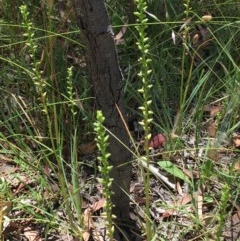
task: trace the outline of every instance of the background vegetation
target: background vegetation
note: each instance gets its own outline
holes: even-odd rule
[[[89,240],[90,230],[96,230],[92,216],[100,214],[97,208],[86,214],[86,193],[96,199],[100,199],[100,191],[94,191],[99,174],[96,161],[90,162],[94,152],[94,125],[96,108],[87,70],[85,53],[77,26],[71,1],[14,1],[0,0],[0,80],[1,86],[0,131],[1,185],[1,207],[7,207],[7,211],[2,208],[0,222],[4,224],[3,233],[6,240],[26,235],[26,226],[36,230],[35,235],[49,241],[53,236],[63,240],[68,235]],[[144,237],[144,233],[152,233],[152,240],[223,240],[227,232],[226,226],[228,218],[239,212],[239,154],[240,74],[239,70],[240,58],[240,4],[237,0],[201,1],[180,1],[146,0],[147,8],[144,15],[148,19],[146,32],[149,46],[147,56],[151,61],[147,66],[152,72],[148,76],[148,83],[153,86],[149,91],[152,113],[151,132],[153,137],[160,133],[165,137],[164,148],[155,152],[155,164],[162,160],[172,162],[181,169],[177,174],[168,168],[161,168],[162,172],[175,178],[174,182],[183,187],[183,183],[176,181],[185,169],[190,169],[188,191],[182,193],[178,190],[170,190],[161,183],[157,183],[164,192],[155,199],[155,215],[148,213],[151,226],[145,226],[145,220],[139,225]],[[137,45],[139,30],[134,13],[137,9],[137,2],[108,0],[106,2],[115,35],[115,40],[121,66],[125,81],[125,99],[128,112],[129,124],[140,121],[143,116],[138,107],[144,105],[145,101],[138,89],[142,88],[143,83],[138,75],[141,65],[138,60],[143,54]],[[141,128],[132,133],[134,139],[133,158],[135,181],[141,182],[141,173],[136,165],[139,161],[140,155],[137,147],[141,140]],[[188,194],[192,199],[184,205],[174,207],[173,203]],[[133,205],[146,213],[146,208],[133,199]],[[155,178],[151,176],[152,180],[147,187],[152,190]],[[93,222],[87,226],[86,217]],[[12,223],[17,223],[20,228],[16,228]],[[174,215],[168,210],[175,210]],[[8,224],[10,217],[12,224]],[[166,212],[161,213],[160,208]]]

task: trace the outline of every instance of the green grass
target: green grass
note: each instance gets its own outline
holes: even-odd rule
[[[152,89],[142,91],[149,94],[145,99],[137,90],[142,88],[142,79],[137,74],[144,62],[138,62],[138,58],[145,55],[137,47],[139,30],[134,22],[128,23],[127,18],[132,15],[130,6],[119,7],[119,1],[108,1],[108,7],[115,33],[119,32],[122,24],[128,24],[122,45],[117,45],[121,66],[125,79],[125,100],[130,116],[137,113],[139,121],[146,116],[137,109],[148,100],[152,100],[151,108],[153,120],[150,124],[153,133],[163,133],[166,138],[164,149],[154,161],[171,161],[182,171],[186,168],[190,173],[190,182],[186,192],[180,195],[178,190],[173,190],[148,172],[149,178],[145,178],[145,196],[150,195],[147,199],[147,210],[133,199],[133,205],[141,209],[148,223],[146,228],[144,220],[140,226],[142,233],[152,236],[152,240],[206,240],[215,239],[220,241],[227,217],[237,210],[239,195],[238,179],[239,173],[235,166],[239,161],[239,151],[232,143],[233,134],[240,131],[240,93],[239,58],[240,20],[238,14],[240,6],[236,1],[201,1],[201,4],[189,1],[184,1],[186,5],[154,0],[147,2],[148,19],[146,35],[149,39],[149,51],[146,57],[152,60],[146,68],[153,71],[145,76]],[[45,229],[44,235],[46,239],[50,233],[64,226],[64,232],[80,238],[86,230],[86,224],[82,194],[85,185],[89,185],[89,195],[96,195],[90,190],[97,186],[92,176],[84,184],[78,180],[84,180],[85,157],[79,156],[79,146],[94,139],[93,126],[95,115],[94,98],[87,74],[86,59],[74,18],[68,5],[66,11],[71,21],[65,25],[64,19],[60,18],[56,9],[50,10],[45,4],[42,8],[34,1],[21,13],[19,9],[22,1],[17,1],[15,7],[8,1],[2,0],[0,28],[1,103],[0,114],[0,154],[9,159],[17,168],[17,173],[11,174],[23,184],[18,194],[8,181],[8,192],[0,195],[7,201],[11,201],[13,205],[11,212],[13,222],[30,219]],[[194,36],[200,32],[198,25],[203,26],[206,34],[206,42],[193,43]],[[139,169],[139,154],[137,150],[132,163],[140,181],[142,173]],[[183,188],[183,183],[167,169],[161,169],[161,173],[170,178],[173,183],[178,182]],[[221,106],[221,110],[213,117],[205,108],[210,105]],[[208,131],[209,123],[214,120],[216,125],[216,137],[210,137]],[[177,204],[181,195],[186,197],[187,193],[192,200],[182,205]],[[161,187],[163,194],[154,196],[152,182]],[[159,210],[174,210],[175,214],[164,218]],[[213,19],[206,23],[201,20],[202,15],[212,14]],[[182,27],[188,17],[192,18],[188,26]],[[161,218],[154,217],[152,204]],[[151,165],[151,154],[147,151],[147,157]],[[17,13],[16,17],[11,14],[13,10]],[[6,218],[1,214],[1,223]],[[24,173],[28,178],[20,178]],[[185,222],[180,224],[181,217]],[[21,211],[24,215],[16,215]],[[149,198],[155,198],[153,203]],[[64,218],[58,212],[62,212]]]

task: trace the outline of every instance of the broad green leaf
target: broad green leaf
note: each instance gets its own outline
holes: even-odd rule
[[[174,176],[183,180],[189,183],[191,183],[189,179],[176,165],[169,161],[160,161],[159,160],[158,165],[167,172]]]

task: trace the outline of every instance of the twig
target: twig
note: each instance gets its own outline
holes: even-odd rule
[[[143,167],[145,168],[149,168],[149,171],[159,179],[169,186],[171,188],[174,190],[176,190],[176,185],[170,182],[167,177],[163,176],[160,172],[159,174],[159,170],[155,167],[152,165],[150,163],[148,167],[147,164],[143,159],[140,158],[137,160],[141,162]]]

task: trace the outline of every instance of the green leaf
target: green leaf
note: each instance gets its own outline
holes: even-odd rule
[[[176,165],[169,161],[160,161],[159,160],[158,165],[167,172],[174,176],[183,180],[189,183],[191,183],[191,182],[187,176],[179,169]]]

